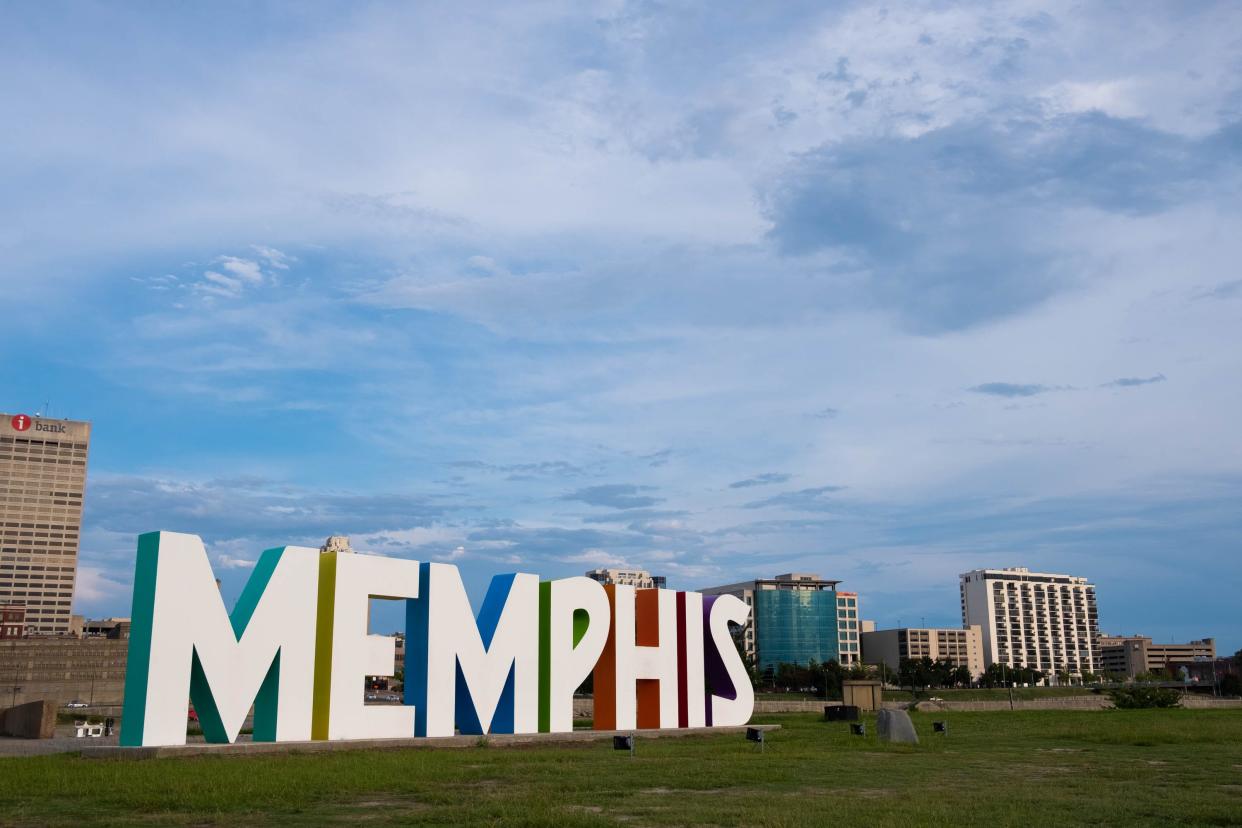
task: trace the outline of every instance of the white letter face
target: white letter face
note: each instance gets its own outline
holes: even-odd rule
[[[676,728],[679,724],[679,671],[677,593],[671,590],[657,589],[643,589],[636,592],[636,644],[633,655],[635,684],[634,690],[637,700],[636,719],[639,728]],[[639,636],[644,633],[646,641],[638,641]]]
[[[607,641],[611,615],[607,594],[602,585],[584,575],[550,581],[548,585],[550,596],[548,644],[548,716],[547,731],[552,732],[569,732],[573,730],[573,697],[576,690],[593,670]],[[582,639],[574,646],[574,616],[576,611],[584,611],[587,617],[587,626]]]
[[[409,737],[414,735],[415,709],[405,705],[364,705],[364,680],[367,675],[389,676],[395,673],[395,640],[390,636],[369,635],[367,627],[369,604],[371,597],[402,599],[416,598],[419,594],[420,567],[417,561],[343,552],[322,554],[321,583],[325,601],[331,601],[331,616],[325,619],[322,608],[320,615],[320,636],[328,636],[330,649],[320,640],[316,676],[315,738],[332,740]]]
[[[595,715],[597,728],[624,730],[644,728],[678,727],[679,665],[677,597],[675,591],[650,589],[637,590],[629,585],[615,585],[608,587],[612,592],[611,654],[606,647],[596,671]]]
[[[294,547],[267,550],[261,557],[231,616],[227,613],[200,537],[165,532],[143,534],[139,539],[121,744],[137,746],[185,744],[188,702],[192,698],[207,741],[234,741],[253,703],[255,740],[305,740],[310,737],[312,684],[314,672],[315,608],[318,577],[318,550]]]
[[[707,712],[709,726],[743,725],[749,721],[753,712],[754,698],[753,688],[741,657],[733,640],[729,627],[730,622],[743,626],[749,617],[750,609],[743,601],[732,595],[706,596],[703,602],[706,621],[705,648],[705,665],[708,684],[711,688]]]
[[[423,597],[408,604],[407,619],[406,700],[420,709],[415,731],[421,736],[450,736],[457,727],[464,733],[538,733],[539,673],[539,584],[537,576],[526,574],[495,576],[476,620],[455,565],[428,563],[422,565]]]

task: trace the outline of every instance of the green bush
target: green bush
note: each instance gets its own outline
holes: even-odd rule
[[[1174,690],[1156,687],[1148,687],[1136,686],[1111,690],[1109,694],[1116,708],[1123,709],[1152,708],[1170,708],[1180,706],[1180,694]]]

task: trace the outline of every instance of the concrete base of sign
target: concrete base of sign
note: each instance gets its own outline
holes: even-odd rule
[[[34,739],[49,739],[53,737],[58,706],[55,701],[40,700],[18,705],[0,711],[0,735]]]
[[[290,754],[369,750],[464,748],[486,745],[497,747],[538,744],[559,744],[581,742],[609,741],[616,735],[636,735],[641,754],[641,742],[646,739],[731,734],[744,734],[749,726],[767,732],[779,730],[781,725],[765,724],[760,725],[673,729],[618,731],[577,730],[564,733],[467,735],[447,737],[421,737],[357,740],[288,742],[262,742],[240,741],[229,744],[199,742],[175,746],[150,747],[84,746],[80,752],[84,758],[107,759],[149,759],[208,755],[215,756],[241,756],[265,754]]]

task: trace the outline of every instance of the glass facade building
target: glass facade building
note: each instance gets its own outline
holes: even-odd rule
[[[781,663],[806,664],[812,662],[840,661],[837,598],[835,590],[829,588],[815,590],[766,589],[755,590],[753,609],[755,624],[757,665],[760,670],[777,667]]]

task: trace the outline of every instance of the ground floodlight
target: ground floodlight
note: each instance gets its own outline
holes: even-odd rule
[[[850,723],[850,729],[851,733],[856,736],[866,736],[865,723],[858,722],[856,723]]]
[[[938,733],[947,734],[947,722],[943,721],[933,721],[933,732]]]
[[[613,737],[613,744],[614,750],[628,750],[632,758],[635,751],[635,737],[632,735],[618,735]]]

